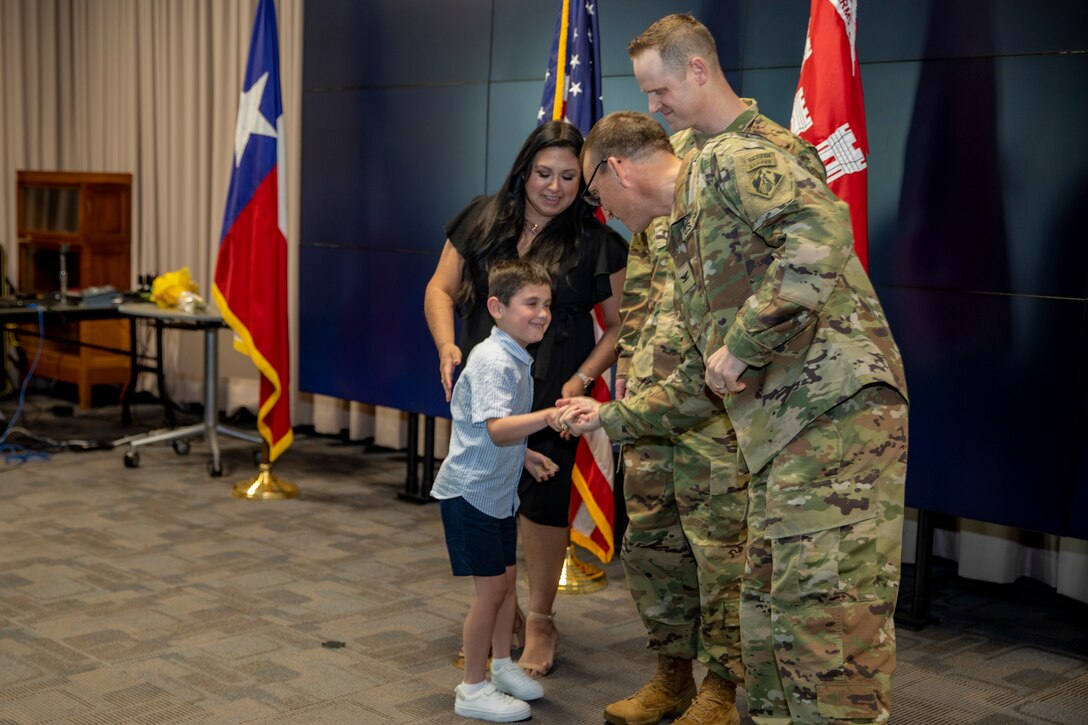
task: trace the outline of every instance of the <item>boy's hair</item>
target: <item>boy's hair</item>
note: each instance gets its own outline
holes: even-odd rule
[[[654,23],[629,43],[628,52],[632,59],[651,49],[657,50],[666,69],[673,74],[683,77],[688,63],[694,56],[700,56],[713,65],[718,63],[715,40],[707,27],[689,14],[673,14],[660,19]]]
[[[488,294],[497,298],[503,305],[508,305],[513,296],[523,287],[530,284],[539,284],[550,288],[552,284],[552,279],[547,269],[538,263],[519,259],[500,260],[491,267],[488,278]]]

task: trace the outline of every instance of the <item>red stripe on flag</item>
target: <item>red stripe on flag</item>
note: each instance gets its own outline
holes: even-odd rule
[[[287,329],[287,295],[286,284],[287,250],[286,241],[278,226],[277,172],[274,168],[261,183],[248,203],[237,217],[221,243],[217,261],[213,294],[222,315],[238,337],[234,347],[251,358],[261,373],[258,429],[270,448],[270,460],[274,460],[292,441],[289,398],[289,343]]]
[[[578,444],[572,478],[571,502],[569,515],[572,522],[571,541],[594,553],[603,563],[608,563],[614,555],[614,501],[612,443],[602,429],[583,435]],[[590,395],[598,401],[605,402],[611,400],[609,372],[594,380]],[[598,340],[603,333],[604,323],[603,311],[598,304],[593,309],[596,336]],[[592,522],[592,527],[585,521],[586,517]]]

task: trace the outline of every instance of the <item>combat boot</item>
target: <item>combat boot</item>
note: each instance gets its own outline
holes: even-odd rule
[[[673,725],[739,725],[741,721],[735,704],[736,685],[712,671],[708,672],[702,683],[698,694],[692,703],[679,719],[675,720]]]
[[[666,716],[675,717],[687,709],[695,696],[696,688],[692,673],[692,660],[659,655],[657,671],[651,680],[633,695],[623,700],[613,703],[605,708],[605,720],[614,725],[654,725]]]

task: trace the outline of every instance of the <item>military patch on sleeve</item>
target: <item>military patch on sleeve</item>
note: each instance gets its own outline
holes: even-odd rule
[[[764,147],[747,149],[733,154],[732,165],[737,171],[734,185],[738,212],[754,229],[758,229],[769,219],[781,212],[794,201],[796,188],[795,171],[789,157],[778,150]]]
[[[764,167],[773,167],[777,165],[777,160],[774,154],[770,152],[765,152],[752,155],[744,159],[744,168],[746,172],[751,172]]]
[[[759,168],[759,170],[749,176],[749,191],[765,199],[771,199],[784,178],[782,174],[767,168]]]

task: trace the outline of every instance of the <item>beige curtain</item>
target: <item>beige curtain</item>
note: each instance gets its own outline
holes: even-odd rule
[[[0,239],[10,259],[16,249],[15,171],[21,169],[128,172],[134,174],[132,277],[188,266],[205,293],[212,279],[229,176],[236,112],[257,0],[0,0]],[[375,437],[380,445],[401,448],[407,440],[403,414],[393,410],[297,393],[297,286],[302,75],[303,0],[276,0],[280,39],[281,75],[288,154],[287,184],[292,356],[292,394],[295,424],[313,423],[318,432],[347,432],[352,439]],[[168,331],[164,345],[170,395],[178,401],[202,401],[202,349],[187,333]],[[228,331],[220,337],[220,402],[229,412],[243,406],[256,410],[258,391],[255,367],[231,348]],[[438,454],[444,455],[449,425],[440,420]]]
[[[236,114],[257,0],[0,0],[0,241],[11,260],[16,246],[15,171],[21,169],[128,172],[133,174],[133,284],[137,274],[160,273],[187,265],[206,294],[213,276],[230,169]],[[297,292],[303,0],[276,0],[280,39],[281,73],[288,157],[287,187],[292,341],[297,340]],[[165,354],[173,395],[179,400],[201,400],[202,353],[199,341],[178,332],[167,337]],[[228,407],[256,404],[258,379],[252,363],[233,351],[224,331],[220,357],[223,400]],[[297,371],[297,353],[293,352],[292,369]]]

